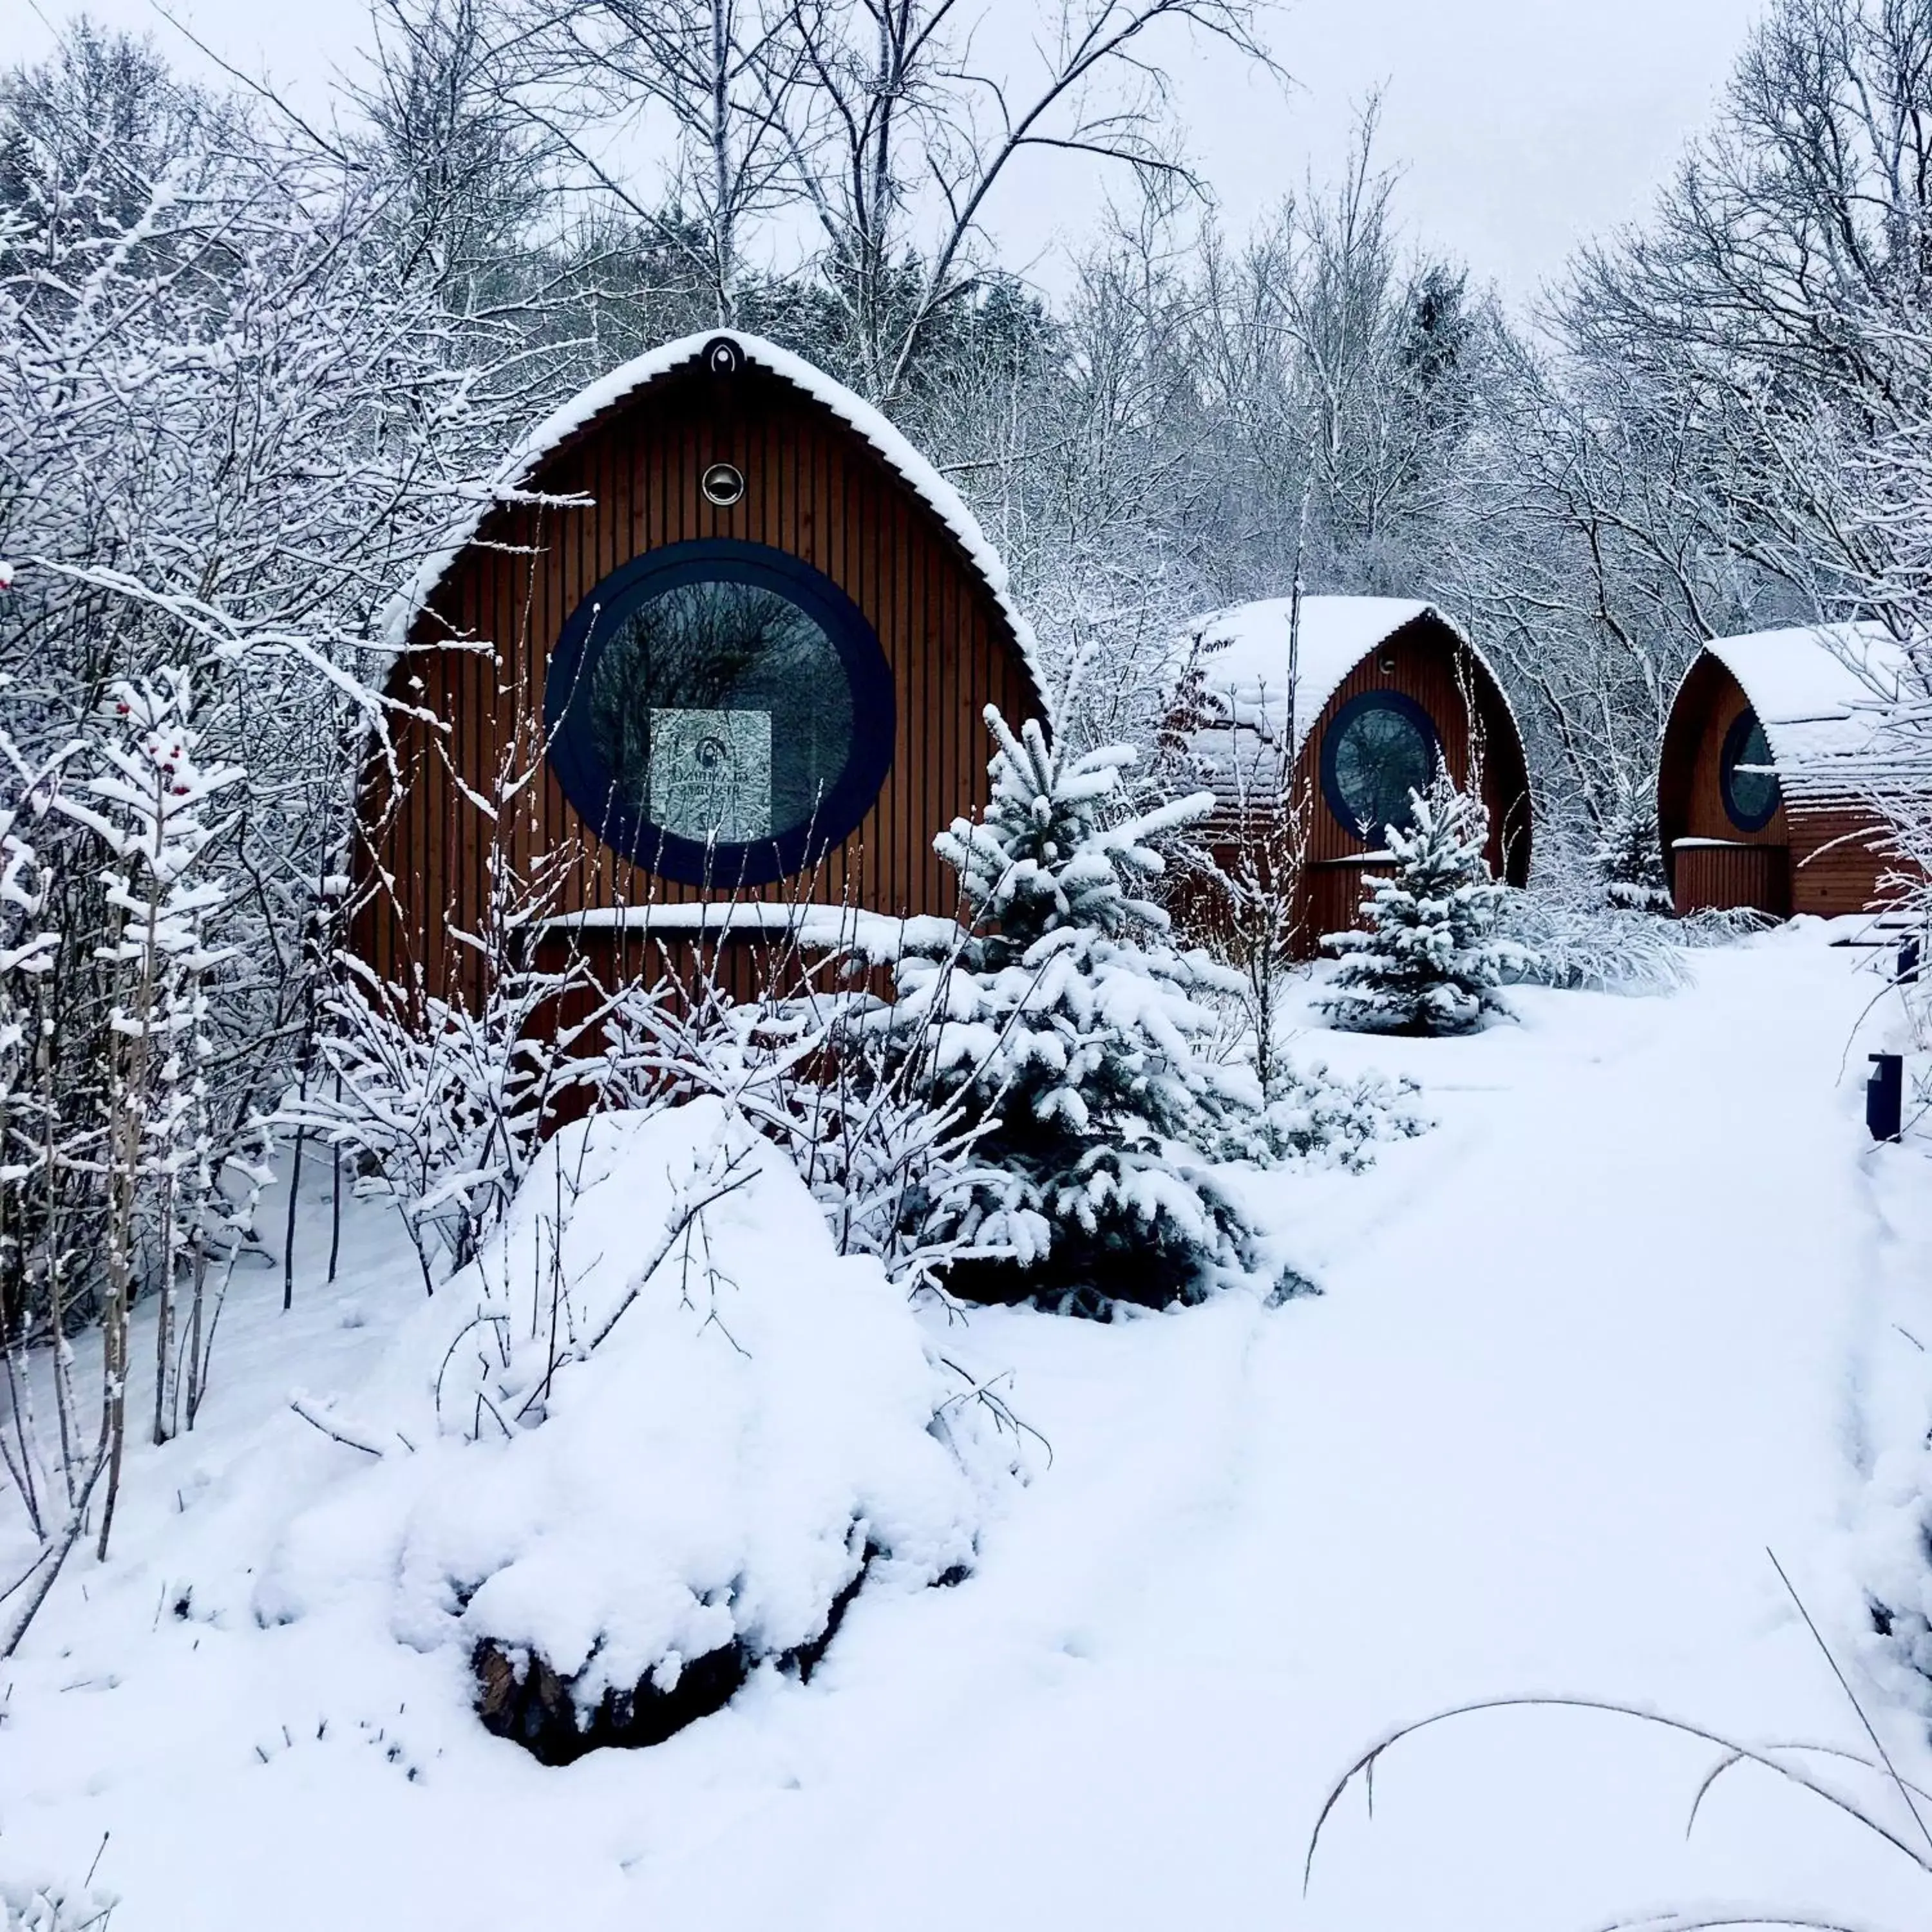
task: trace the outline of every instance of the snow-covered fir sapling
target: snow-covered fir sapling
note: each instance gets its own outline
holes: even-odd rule
[[[1224,1277],[1250,1274],[1258,1264],[1257,1234],[1210,1163],[1261,1108],[1260,1091],[1246,1068],[1215,1064],[1202,1049],[1216,1022],[1199,996],[1211,989],[1239,992],[1234,975],[1174,945],[1167,914],[1144,895],[1164,869],[1158,842],[1204,816],[1212,800],[1199,794],[1138,813],[1125,809],[1121,777],[1138,754],[1124,746],[1070,755],[1032,721],[1016,732],[990,707],[992,799],[982,822],[956,820],[935,847],[957,878],[974,924],[964,945],[902,957],[897,970],[897,1001],[880,1021],[916,1060],[934,1099],[965,1098],[970,1118],[988,1126],[973,1151],[984,1172],[939,1211],[977,1246],[1003,1250],[1003,1258],[962,1260],[951,1272],[952,1286],[980,1298],[1054,1296],[1069,1310],[1096,1311],[1116,1299],[1157,1304],[1200,1296]]]
[[[1601,823],[1592,857],[1603,888],[1604,903],[1612,909],[1668,914],[1672,909],[1672,902],[1664,872],[1653,786],[1621,785],[1616,805]]]
[[[1367,929],[1324,936],[1323,945],[1342,956],[1342,965],[1319,1004],[1340,1027],[1352,1030],[1439,1034],[1468,1031],[1489,1015],[1509,1012],[1497,989],[1508,969],[1519,964],[1520,947],[1496,934],[1508,889],[1492,876],[1485,854],[1488,816],[1479,796],[1460,789],[1440,765],[1426,791],[1411,793],[1412,822],[1408,829],[1390,825],[1385,833],[1393,869],[1370,883],[1362,906]]]

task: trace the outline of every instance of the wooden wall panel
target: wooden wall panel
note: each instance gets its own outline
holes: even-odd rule
[[[1307,958],[1318,955],[1321,935],[1358,926],[1366,885],[1380,870],[1370,859],[1374,848],[1332,812],[1320,784],[1321,752],[1325,735],[1343,706],[1360,694],[1375,690],[1396,691],[1415,700],[1431,718],[1455,783],[1465,788],[1479,766],[1481,794],[1489,814],[1488,858],[1498,874],[1520,886],[1527,880],[1530,852],[1530,803],[1526,758],[1508,703],[1488,673],[1443,620],[1426,614],[1398,631],[1362,659],[1332,694],[1304,740],[1292,781],[1292,796],[1308,822],[1308,845],[1298,914],[1298,951]],[[1222,863],[1232,858],[1234,826],[1225,818],[1210,826],[1211,840]],[[1199,921],[1204,902],[1191,893],[1178,917]]]
[[[1310,814],[1310,860],[1313,862],[1357,858],[1372,848],[1330,811],[1320,784],[1320,751],[1328,728],[1346,704],[1374,689],[1396,691],[1412,698],[1430,716],[1456,784],[1467,786],[1474,762],[1480,760],[1481,793],[1490,816],[1490,856],[1491,866],[1520,884],[1526,878],[1528,855],[1526,825],[1505,850],[1505,830],[1525,820],[1528,782],[1521,746],[1506,706],[1487,674],[1440,620],[1424,618],[1400,630],[1360,662],[1331,695],[1303,743],[1294,778],[1294,795]],[[1474,729],[1468,697],[1475,699]]]
[[[1790,854],[1785,846],[1760,842],[1680,844],[1675,853],[1675,898],[1680,914],[1706,910],[1756,909],[1777,916],[1787,916],[1791,909]]]
[[[603,845],[577,814],[541,758],[544,680],[550,650],[569,614],[598,581],[640,550],[711,535],[767,544],[806,559],[840,584],[875,629],[894,678],[896,711],[894,760],[881,794],[864,821],[807,877],[750,889],[736,896],[776,902],[844,901],[896,916],[954,910],[950,877],[931,849],[936,832],[986,803],[988,744],[980,712],[992,701],[1016,722],[1040,705],[999,606],[952,536],[877,452],[818,402],[755,364],[721,380],[693,363],[661,377],[579,430],[529,481],[532,491],[586,495],[585,507],[514,505],[494,512],[440,585],[395,674],[398,694],[419,697],[434,721],[406,720],[395,734],[404,776],[394,811],[379,770],[364,788],[364,826],[371,829],[352,944],[386,978],[415,976],[433,994],[476,989],[454,931],[475,932],[485,915],[492,826],[476,798],[491,796],[500,759],[533,775],[502,832],[522,877],[544,855],[567,867],[560,913],[695,902],[702,890],[652,876]],[[722,458],[742,470],[748,487],[737,505],[714,506],[698,488],[703,469]],[[480,643],[481,650],[448,648],[451,638]]]
[[[1668,722],[1660,753],[1658,788],[1659,826],[1677,909],[1684,913],[1710,907],[1752,906],[1779,918],[1796,912],[1828,916],[1870,910],[1884,898],[1883,878],[1892,864],[1884,853],[1885,829],[1876,815],[1855,803],[1786,800],[1763,827],[1747,832],[1736,826],[1724,807],[1721,786],[1722,750],[1731,725],[1750,704],[1744,690],[1714,656],[1706,652],[1686,677]],[[1778,860],[1753,872],[1746,860],[1723,856],[1726,850],[1774,849]],[[1724,841],[1718,847],[1678,844],[1684,839]],[[1736,897],[1749,889],[1761,892],[1760,897]]]
[[[1364,924],[1361,908],[1372,880],[1387,875],[1388,866],[1353,860],[1333,861],[1310,867],[1306,878],[1299,925],[1300,950],[1307,957],[1319,956],[1322,935],[1352,930]]]

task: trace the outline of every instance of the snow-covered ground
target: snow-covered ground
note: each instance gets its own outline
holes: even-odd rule
[[[1416,1076],[1435,1130],[1381,1150],[1372,1172],[1268,1177],[1256,1199],[1323,1294],[1270,1310],[1245,1297],[1104,1326],[1004,1310],[976,1314],[960,1343],[980,1366],[1011,1367],[1015,1407],[1052,1443],[1052,1462],[998,1507],[973,1576],[955,1588],[862,1594],[808,1686],[769,1676],[667,1744],[548,1770],[476,1724],[458,1654],[412,1649],[322,1616],[263,1626],[244,1606],[290,1514],[351,1479],[362,1460],[287,1417],[290,1387],[350,1398],[422,1291],[380,1216],[355,1216],[342,1282],[322,1288],[318,1202],[292,1316],[265,1280],[228,1314],[210,1409],[192,1439],[134,1457],[112,1562],[81,1556],[0,1687],[0,1879],[85,1874],[121,1895],[114,1932],[527,1928],[1126,1929],[1246,1924],[1410,1931],[1588,1927],[1626,1909],[1755,1900],[1903,1928],[1932,1920],[1932,1886],[1898,1852],[1748,1768],[1720,1782],[1686,1844],[1684,1816],[1710,1755],[1618,1719],[1520,1711],[1467,1718],[1407,1744],[1337,1808],[1303,1896],[1307,1836],[1330,1784],[1385,1730],[1452,1702],[1532,1691],[1635,1700],[1750,1739],[1862,1743],[1856,1718],[1772,1567],[1774,1550],[1909,1775],[1932,1780],[1920,1720],[1879,1696],[1858,1583],[1876,1431],[1924,1426],[1886,1343],[1912,1281],[1932,1279],[1932,1228],[1898,1209],[1908,1149],[1872,1150],[1862,1130],[1859,1027],[1876,981],[1816,922],[1695,958],[1696,986],[1663,1000],[1518,991],[1522,1024],[1440,1042],[1308,1036],[1304,1055]]]

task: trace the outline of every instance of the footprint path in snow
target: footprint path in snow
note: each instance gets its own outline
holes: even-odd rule
[[[1856,1102],[1838,1084],[1844,1042],[1866,992],[1812,932],[1700,958],[1698,986],[1668,1001],[1525,994],[1526,1024],[1460,1042],[1377,1042],[1360,1057],[1419,1073],[1438,1128],[1386,1153],[1371,1175],[1287,1179],[1271,1197],[1328,1292],[1274,1312],[1236,1302],[1101,1330],[1004,1313],[974,1322],[975,1350],[1018,1369],[1018,1403],[1054,1439],[1058,1460],[990,1540],[981,1574],[946,1601],[876,1605],[825,1684],[843,1714],[829,1744],[805,1700],[766,1713],[799,1753],[801,1790],[755,1816],[760,1857],[638,1868],[639,1898],[670,1908],[699,1884],[722,1924],[887,1924],[910,1892],[927,1926],[1164,1926],[1200,1922],[1546,1928],[1698,1888],[1756,1891],[1790,1865],[1814,1898],[1864,1882],[1863,1850],[1790,1818],[1763,1792],[1700,1826],[1702,1849],[1682,1849],[1682,1814],[1698,1769],[1651,1740],[1549,1719],[1442,1736],[1385,1771],[1382,1822],[1342,1826],[1306,1908],[1298,1894],[1303,1838],[1329,1778],[1384,1726],[1463,1697],[1545,1688],[1636,1696],[1755,1731],[1842,1732],[1846,1716],[1778,1594],[1762,1550],[1775,1541],[1802,1575],[1840,1498],[1834,1404],[1859,1243]],[[930,1875],[963,1862],[970,1882],[934,1892]],[[838,1879],[868,1873],[865,1905]]]

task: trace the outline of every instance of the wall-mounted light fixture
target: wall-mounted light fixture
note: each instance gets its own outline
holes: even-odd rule
[[[736,504],[744,496],[746,486],[742,474],[729,463],[719,462],[710,465],[703,473],[700,485],[704,494],[710,502],[722,508]]]

